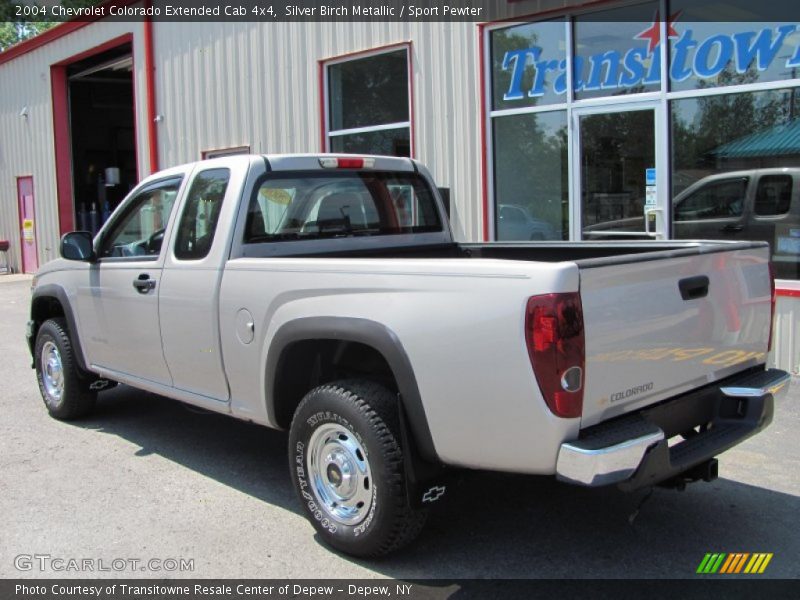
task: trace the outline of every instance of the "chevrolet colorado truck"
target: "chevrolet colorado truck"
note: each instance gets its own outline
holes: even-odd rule
[[[765,242],[594,242],[458,243],[448,226],[448,210],[428,171],[414,159],[343,155],[228,156],[172,168],[146,178],[128,195],[93,240],[89,232],[69,232],[61,240],[61,258],[46,264],[34,278],[28,340],[44,405],[55,419],[74,419],[90,412],[99,390],[119,382],[210,410],[288,432],[290,474],[304,512],[325,542],[356,556],[379,556],[406,544],[420,532],[430,507],[445,494],[453,467],[548,475],[580,486],[618,485],[628,490],[661,484],[679,485],[716,476],[716,456],[769,425],[775,397],[788,387],[788,374],[765,367],[772,321],[774,292]]]

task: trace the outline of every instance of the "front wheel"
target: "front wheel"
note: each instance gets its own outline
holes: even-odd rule
[[[87,414],[95,407],[96,393],[90,386],[90,382],[83,378],[77,367],[75,354],[64,319],[56,318],[45,321],[38,330],[35,347],[35,366],[38,384],[45,406],[52,417],[62,420],[68,420],[78,418]]]
[[[369,381],[347,380],[317,387],[308,393],[297,408],[291,425],[289,443],[290,469],[295,488],[307,517],[324,540],[333,547],[353,556],[374,557],[389,553],[411,542],[423,528],[427,512],[412,509],[407,501],[396,399],[392,393],[381,385]]]

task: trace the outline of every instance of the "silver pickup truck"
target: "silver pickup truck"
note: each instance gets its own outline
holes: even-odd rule
[[[28,340],[44,404],[54,418],[73,419],[89,413],[99,391],[118,382],[273,428],[288,430],[290,474],[306,515],[324,540],[340,550],[358,556],[380,556],[412,540],[422,528],[429,508],[449,490],[447,476],[457,467],[546,475],[584,487],[617,484],[628,490],[659,484],[679,486],[717,476],[715,456],[766,427],[772,419],[774,398],[788,386],[788,374],[766,368],[774,295],[766,244],[745,242],[553,242],[470,244],[453,241],[446,208],[426,168],[411,159],[322,155],[231,156],[168,169],[147,178],[126,198],[94,239],[86,232],[67,233],[61,241],[61,258],[44,266],[34,279]]]

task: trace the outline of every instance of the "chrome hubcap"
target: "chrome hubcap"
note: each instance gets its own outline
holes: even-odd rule
[[[313,492],[320,506],[337,522],[347,525],[355,525],[362,521],[369,512],[372,504],[373,485],[369,463],[363,447],[350,431],[338,424],[325,424],[314,431],[309,442],[309,451],[307,455],[307,467],[311,479]]]
[[[59,404],[62,398],[64,387],[63,367],[60,353],[56,345],[52,341],[48,341],[43,345],[41,354],[42,378],[46,394],[49,401],[53,404]]]

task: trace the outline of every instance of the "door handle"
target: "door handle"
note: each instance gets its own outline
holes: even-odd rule
[[[678,282],[678,286],[683,300],[692,300],[706,297],[708,294],[710,280],[707,276],[702,275],[683,279]]]
[[[156,285],[156,281],[150,278],[149,274],[143,273],[137,279],[133,281],[133,285],[139,293],[146,294],[151,290],[155,289]]]
[[[721,228],[720,231],[724,233],[733,233],[740,232],[744,229],[743,225],[730,224]]]

